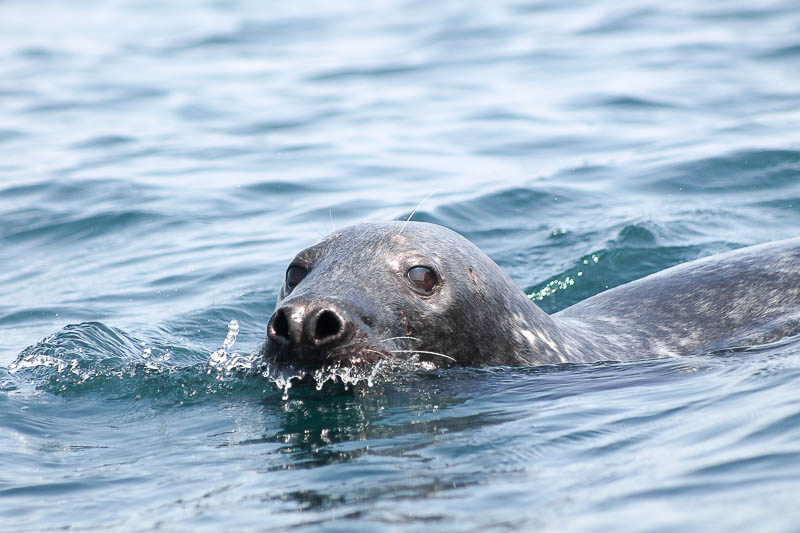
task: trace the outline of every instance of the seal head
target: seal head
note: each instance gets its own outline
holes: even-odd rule
[[[487,256],[467,239],[444,227],[420,222],[363,223],[338,230],[319,243],[300,252],[289,264],[284,282],[279,292],[277,307],[268,324],[268,340],[263,349],[266,361],[312,368],[328,365],[356,365],[384,358],[406,358],[416,356],[437,366],[518,365],[527,353],[531,363],[561,362],[557,353],[558,335],[538,335],[535,330],[556,330],[550,318],[530,302],[522,290]]]

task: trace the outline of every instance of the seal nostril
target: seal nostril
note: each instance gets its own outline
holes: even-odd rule
[[[319,314],[314,331],[315,341],[320,342],[339,335],[343,328],[341,321],[335,313],[331,311],[325,310]]]
[[[289,333],[289,326],[287,318],[285,313],[283,309],[277,311],[276,315],[272,322],[272,333],[276,336],[288,341],[290,340]]]

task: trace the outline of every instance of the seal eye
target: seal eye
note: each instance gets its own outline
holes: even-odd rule
[[[303,280],[306,276],[308,272],[305,268],[297,265],[292,265],[287,269],[286,276],[286,283],[287,287],[291,289]]]
[[[408,279],[412,288],[419,293],[427,295],[432,294],[438,283],[438,279],[432,269],[422,266],[416,266],[409,269],[407,276]]]

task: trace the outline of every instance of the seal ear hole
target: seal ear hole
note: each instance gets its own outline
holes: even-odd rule
[[[319,316],[314,331],[315,339],[320,340],[338,335],[342,328],[342,323],[336,314],[331,311],[325,310]]]
[[[480,285],[478,276],[474,269],[471,267],[467,270],[469,271],[469,275],[474,285],[477,287]]]
[[[431,268],[423,266],[414,266],[408,270],[406,277],[412,289],[421,294],[428,295],[433,293],[439,282],[435,273]]]

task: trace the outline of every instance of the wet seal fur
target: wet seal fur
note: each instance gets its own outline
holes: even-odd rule
[[[354,366],[389,358],[419,357],[440,366],[534,365],[607,360],[629,360],[707,352],[770,342],[800,332],[800,237],[745,248],[678,265],[599,294],[552,315],[547,315],[479,248],[455,232],[435,224],[390,222],[360,224],[342,229],[296,255],[278,296],[278,303],[268,325],[268,338],[261,351],[267,363],[315,368],[327,365]],[[437,284],[429,294],[421,293],[408,278],[409,270],[420,265],[432,271]]]

